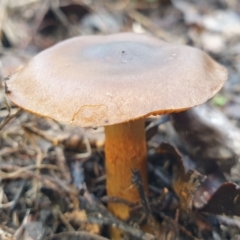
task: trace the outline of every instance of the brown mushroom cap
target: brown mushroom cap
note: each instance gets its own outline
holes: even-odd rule
[[[223,85],[227,77],[226,69],[214,61],[205,53],[195,48],[167,43],[148,36],[131,33],[120,33],[106,36],[86,36],[76,37],[62,42],[42,52],[32,59],[27,66],[18,71],[7,83],[9,97],[15,104],[33,113],[52,118],[58,121],[86,127],[95,126],[111,125],[155,114],[160,114],[180,111],[203,103],[214,95]]]

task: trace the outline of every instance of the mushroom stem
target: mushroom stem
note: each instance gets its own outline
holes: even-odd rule
[[[146,143],[144,119],[141,119],[132,121],[108,126],[105,126],[105,133],[106,137],[105,148],[106,161],[105,162],[106,166],[107,184],[107,192],[108,196],[111,196],[121,198],[133,203],[137,202],[139,199],[138,193],[135,187],[132,187],[131,178],[132,174],[131,169],[137,169],[140,171],[144,186],[147,187],[147,178]],[[117,203],[109,203],[108,208],[114,215],[120,219],[125,220],[129,218],[129,207],[123,204]]]

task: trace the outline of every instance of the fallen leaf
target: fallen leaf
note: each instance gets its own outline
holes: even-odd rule
[[[205,176],[201,174],[194,170],[186,170],[181,156],[179,152],[172,146],[171,145],[166,143],[162,143],[159,148],[158,152],[166,154],[171,161],[173,165],[173,180],[172,185],[174,190],[180,201],[181,206],[184,210],[188,211],[192,209],[193,205],[193,197],[197,189],[203,181],[205,178]]]
[[[231,215],[240,216],[240,186],[231,182],[227,182],[222,184],[211,197],[208,202],[200,211],[215,214],[220,214]]]

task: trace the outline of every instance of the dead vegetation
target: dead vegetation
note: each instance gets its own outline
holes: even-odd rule
[[[0,239],[6,240],[15,239],[19,240],[92,239],[100,240],[109,239],[108,227],[113,226],[123,231],[126,235],[126,239],[215,239],[240,239],[240,233],[240,191],[239,158],[240,150],[240,100],[239,96],[240,88],[239,74],[240,70],[239,58],[240,46],[240,4],[238,0],[226,1],[164,0],[141,1],[127,0],[88,0],[55,0],[51,1],[37,0],[1,0],[0,5],[0,168]],[[204,50],[229,70],[229,80],[223,89],[204,106],[170,116],[154,117],[146,119],[146,131],[148,151],[149,196],[143,192],[141,178],[138,173],[133,171],[133,178],[128,187],[137,187],[142,202],[133,204],[123,200],[106,196],[104,157],[104,132],[102,128],[94,129],[81,129],[71,126],[67,126],[49,119],[40,118],[23,111],[10,103],[5,94],[4,82],[18,69],[27,63],[34,55],[60,41],[73,36],[92,34],[107,34],[125,31],[144,32],[167,41],[195,46]],[[112,202],[124,203],[131,208],[131,217],[128,222],[121,221],[108,212],[106,205]],[[152,233],[148,233],[138,227],[145,222],[150,223]]]

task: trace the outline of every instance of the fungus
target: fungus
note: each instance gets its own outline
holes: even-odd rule
[[[77,125],[83,127],[92,127],[105,126],[106,141],[105,145],[107,186],[107,195],[122,198],[131,202],[136,202],[140,199],[135,188],[131,188],[131,169],[139,169],[147,192],[147,155],[145,135],[144,120],[148,116],[182,111],[203,103],[217,93],[223,85],[227,77],[226,69],[214,61],[206,53],[191,47],[172,44],[147,36],[131,33],[121,33],[107,36],[86,36],[76,37],[62,42],[40,53],[7,81],[8,93],[9,98],[18,106],[32,113],[51,118],[63,123]],[[110,203],[109,208],[114,215],[124,220],[129,217],[129,210],[127,206],[117,203]]]

